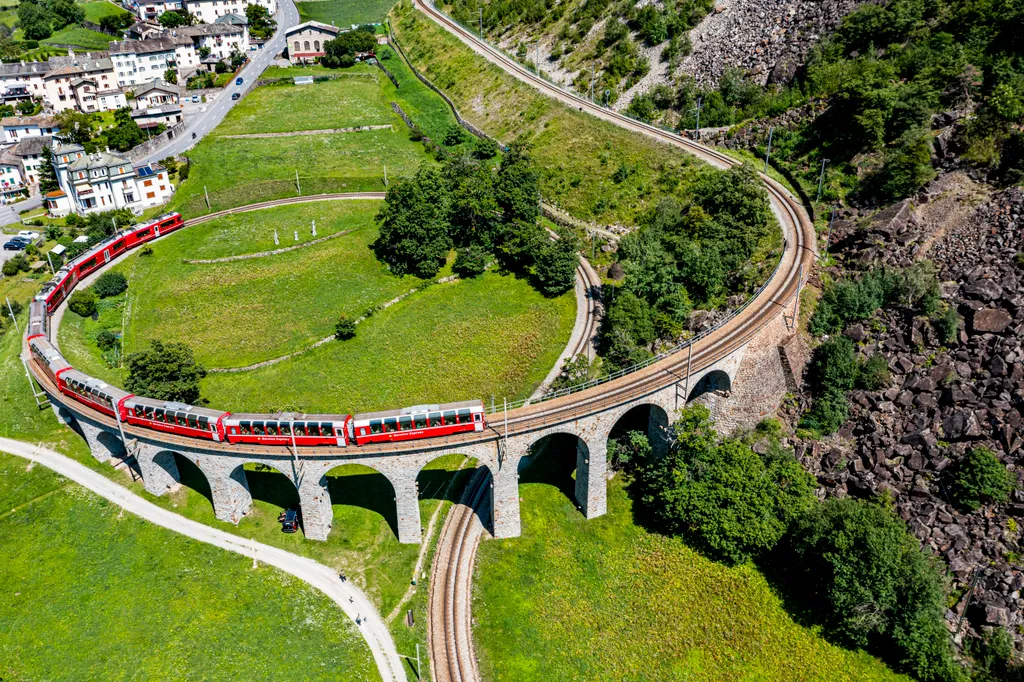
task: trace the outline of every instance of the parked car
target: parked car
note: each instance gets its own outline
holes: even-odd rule
[[[194,103],[198,103],[200,100],[200,96],[196,95],[194,95],[193,97],[192,95],[191,101]]]
[[[30,241],[22,239],[18,237],[14,237],[8,241],[4,244],[4,250],[22,250],[26,248]]]
[[[287,510],[278,517],[282,525],[282,532],[287,533],[295,533],[299,528],[299,516],[297,511],[293,510]]]
[[[18,233],[18,237],[33,241],[40,237],[39,233],[28,230],[23,230]]]
[[[243,83],[243,78],[239,77],[237,77],[235,83],[237,85],[242,85]]]
[[[236,93],[233,93],[231,98],[232,100],[236,100],[240,99],[240,93]]]

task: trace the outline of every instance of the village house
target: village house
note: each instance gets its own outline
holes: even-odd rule
[[[276,0],[184,0],[185,9],[198,17],[200,23],[214,23],[220,17],[231,14],[245,15],[245,7],[250,4],[256,4],[264,6],[272,17],[277,11]]]
[[[177,11],[183,9],[182,0],[130,0],[130,7],[135,14],[142,20],[155,20],[162,14],[167,11]]]
[[[246,29],[232,24],[221,24],[213,23],[173,29],[172,34],[189,37],[197,53],[204,48],[210,48],[210,55],[220,60],[226,61],[234,51],[246,53],[249,48]]]
[[[76,109],[85,113],[113,110],[127,106],[127,101],[123,92],[118,86],[117,79],[112,62],[107,52],[91,53],[76,56],[72,50],[67,57],[54,57],[49,60],[51,70],[43,77],[44,97],[54,113],[58,113],[67,109]]]
[[[0,87],[2,91],[4,103],[25,100],[31,97],[43,97],[43,76],[51,69],[47,62],[21,62],[0,64]]]
[[[80,214],[124,208],[138,212],[165,202],[173,194],[174,188],[171,184],[166,169],[156,163],[134,166],[126,157],[107,151],[87,155],[81,145],[54,143],[51,154],[60,189],[45,195],[47,211],[54,217],[62,217],[72,212]]]
[[[174,104],[167,104],[154,107],[132,111],[131,117],[137,124],[142,129],[154,128],[161,124],[169,128],[181,122],[183,119],[180,107]]]
[[[56,120],[53,116],[45,114],[22,117],[21,116],[7,117],[0,119],[0,128],[3,134],[3,143],[15,143],[25,138],[46,136],[53,135],[59,132]]]
[[[134,109],[145,109],[165,105],[175,105],[179,103],[181,90],[179,86],[166,83],[160,79],[156,79],[140,86],[135,89],[135,99],[131,102]]]

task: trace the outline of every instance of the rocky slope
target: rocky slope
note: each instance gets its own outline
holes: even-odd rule
[[[850,419],[837,435],[823,441],[796,441],[796,450],[803,463],[818,477],[823,495],[869,496],[889,491],[898,511],[919,539],[947,562],[953,577],[956,601],[946,615],[952,630],[966,614],[960,636],[987,626],[1007,626],[1023,652],[1024,578],[1020,563],[1020,526],[1024,524],[1024,488],[1015,491],[1009,504],[986,507],[964,515],[949,503],[942,472],[968,449],[983,445],[991,448],[1020,480],[1024,461],[1024,189],[1005,189],[984,199],[985,191],[961,174],[950,174],[929,185],[916,200],[901,202],[868,219],[849,213],[836,223],[834,242],[837,255],[856,270],[882,263],[902,267],[926,256],[939,267],[944,297],[965,318],[957,342],[943,348],[926,319],[907,317],[897,310],[883,311],[868,323],[855,325],[845,332],[868,354],[883,353],[892,373],[892,385],[878,392],[855,391],[851,401]],[[795,423],[800,409],[794,404],[789,415]]]

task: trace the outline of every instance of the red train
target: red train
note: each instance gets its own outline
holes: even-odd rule
[[[58,271],[53,279],[45,285],[37,299],[45,301],[47,312],[52,313],[71,292],[79,281],[110,261],[141,244],[178,229],[184,225],[181,215],[176,212],[162,215],[149,222],[138,225],[110,237],[90,249],[65,265]]]

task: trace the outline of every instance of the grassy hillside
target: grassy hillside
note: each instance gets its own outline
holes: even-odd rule
[[[392,10],[392,24],[398,39],[415,66],[453,99],[463,116],[493,136],[506,142],[522,134],[534,143],[533,155],[542,171],[542,193],[546,201],[555,202],[578,217],[608,223],[635,224],[637,215],[672,193],[682,193],[698,172],[700,164],[676,149],[571,109],[543,96],[492,65],[403,1]]]
[[[390,7],[394,4],[394,0],[314,0],[306,2],[297,2],[296,5],[302,21],[314,20],[326,23],[333,23],[338,26],[346,27],[352,24],[378,23],[383,21]]]
[[[182,537],[131,515],[40,466],[29,466],[21,459],[0,454],[0,541],[5,549],[0,574],[6,593],[0,604],[0,675],[5,679],[83,679],[280,680],[328,680],[344,669],[346,679],[374,679],[376,672],[369,651],[355,627],[331,601],[305,583],[265,566],[254,569],[250,560]]]
[[[574,681],[642,682],[743,680],[842,681],[908,681],[865,653],[848,651],[828,643],[815,630],[796,624],[763,576],[751,565],[730,568],[702,556],[681,542],[645,531],[634,522],[632,503],[619,476],[609,482],[608,515],[586,521],[566,494],[571,495],[576,443],[554,442],[521,472],[522,537],[514,539],[481,543],[474,595],[475,637],[483,677],[493,682]]]

